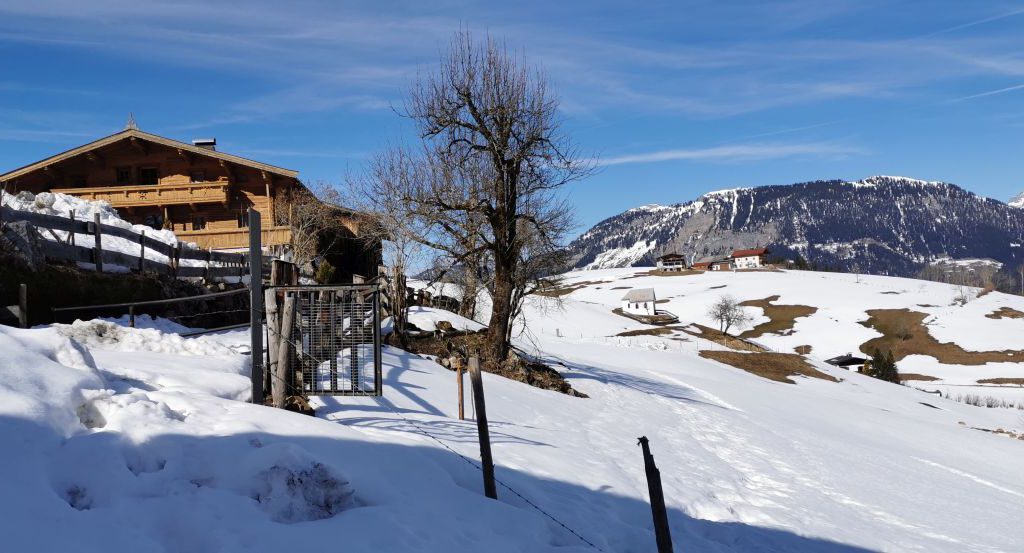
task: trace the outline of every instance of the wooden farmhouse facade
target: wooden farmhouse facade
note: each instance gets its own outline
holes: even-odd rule
[[[58,192],[92,200],[107,200],[128,221],[157,228],[171,229],[183,240],[197,243],[202,248],[225,250],[246,248],[248,244],[248,208],[255,208],[260,214],[264,246],[282,246],[291,242],[289,213],[278,213],[290,209],[290,199],[302,186],[295,171],[217,151],[215,140],[198,140],[190,144],[141,131],[131,123],[122,131],[0,175],[0,182],[8,192]],[[353,218],[345,224],[357,235],[359,223]]]

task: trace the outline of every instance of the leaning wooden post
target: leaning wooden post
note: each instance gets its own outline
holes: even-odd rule
[[[275,368],[278,361],[278,351],[280,344],[280,329],[279,312],[276,297],[275,289],[271,288],[264,291],[264,303],[266,315],[266,333],[268,354],[266,360],[267,364],[267,368],[265,372],[270,377],[271,391],[275,404],[277,399],[276,394]]]
[[[481,461],[484,480],[484,488],[485,494],[488,498],[497,499],[494,468],[489,438],[489,432],[486,413],[485,399],[478,357],[470,357],[469,362],[469,370],[473,392],[481,454]]]
[[[27,284],[21,283],[19,287],[19,302],[18,315],[20,328],[28,328],[29,325],[28,320],[28,301]]]
[[[644,435],[638,439],[638,445],[642,446],[645,469],[648,485],[658,553],[672,553],[673,548],[660,476],[660,472],[656,466],[649,447],[648,439]]]
[[[102,238],[102,233],[99,213],[94,214],[94,242],[93,259],[97,272],[103,272],[103,261]]]
[[[461,362],[457,364],[457,383],[458,405],[458,416],[459,420],[464,420],[464,367]]]
[[[272,375],[272,394],[274,406],[278,408],[284,408],[288,384],[287,374],[290,363],[292,347],[292,338],[296,309],[295,296],[291,294],[286,294],[283,304],[283,311],[281,315],[278,350],[278,356],[274,373]]]
[[[263,309],[262,272],[262,254],[260,220],[260,213],[250,208],[248,214],[250,225],[249,229],[250,283],[250,322],[252,403],[263,404],[263,372],[262,368],[263,352],[263,336],[262,321]]]

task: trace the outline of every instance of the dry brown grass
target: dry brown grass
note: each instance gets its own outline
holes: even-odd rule
[[[1024,378],[1017,378],[999,377],[997,378],[993,378],[983,379],[976,381],[980,384],[1012,385],[1024,386]]]
[[[897,361],[911,355],[918,354],[930,356],[945,364],[980,365],[990,362],[1024,362],[1024,351],[967,351],[953,343],[941,343],[931,336],[923,322],[927,314],[906,309],[876,309],[867,311],[869,319],[860,324],[879,331],[883,336],[875,338],[861,345],[860,351],[868,355],[872,354],[876,348],[884,352],[891,351]]]
[[[654,327],[656,328],[640,329],[621,332],[615,335],[619,337],[650,336],[658,336],[669,335],[673,333],[672,327]]]
[[[750,300],[739,303],[743,306],[756,307],[763,309],[764,313],[770,320],[740,334],[744,338],[755,338],[767,334],[780,334],[792,330],[797,318],[809,316],[817,311],[816,307],[801,305],[778,305],[771,303],[779,299],[778,294],[759,300]]]
[[[538,290],[533,293],[536,295],[547,297],[559,297],[567,295],[573,292],[592,285],[602,284],[602,281],[584,281],[565,286],[551,287]]]
[[[701,350],[699,355],[746,371],[770,380],[787,383],[796,383],[788,377],[799,375],[837,382],[839,380],[817,370],[798,354],[764,352],[744,353],[738,352]]]
[[[1003,319],[1001,318],[1017,319],[1024,318],[1024,312],[1008,307],[1003,307],[993,312],[985,315],[987,318],[994,319]]]
[[[806,355],[810,354],[814,348],[810,345],[801,345],[795,347],[794,350],[797,354]]]
[[[703,332],[698,332],[694,331],[689,328],[680,328],[685,332],[690,335],[702,338],[731,349],[750,352],[765,352],[766,350],[762,347],[739,337],[730,335],[713,328],[698,324],[694,324],[690,327],[696,327]]]
[[[915,373],[899,373],[900,381],[908,381],[912,380],[917,381],[935,381],[940,379],[932,376]]]
[[[704,273],[701,271],[689,269],[681,271],[660,271],[655,269],[653,270],[637,273],[625,278],[627,279],[638,278],[648,276],[671,277],[695,275]]]

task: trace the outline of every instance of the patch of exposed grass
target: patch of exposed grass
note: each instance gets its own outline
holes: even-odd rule
[[[1024,378],[1015,378],[999,377],[997,378],[993,378],[983,379],[976,381],[980,384],[1012,385],[1024,386]]]
[[[818,308],[804,305],[778,305],[771,303],[779,299],[777,295],[758,300],[750,300],[739,303],[743,306],[756,307],[761,308],[770,320],[740,334],[744,338],[755,338],[767,334],[782,334],[793,329],[796,319],[808,316],[816,312]]]
[[[668,327],[656,327],[654,328],[640,329],[621,332],[615,335],[619,337],[650,336],[660,336],[672,334],[673,332],[672,328]]]
[[[795,347],[794,350],[797,354],[806,355],[810,354],[814,348],[810,345],[801,345]]]
[[[719,330],[699,324],[690,325],[700,330],[700,332],[693,330],[689,327],[681,329],[690,335],[702,338],[731,349],[750,352],[766,352],[764,348],[756,344],[742,338],[724,333]]]
[[[655,269],[648,271],[636,273],[630,276],[626,277],[626,279],[639,278],[647,276],[670,277],[695,275],[704,273],[701,271],[693,270],[689,269],[681,271],[660,271]]]
[[[869,319],[860,323],[883,334],[861,345],[860,351],[868,355],[872,354],[876,348],[882,351],[892,351],[895,359],[898,361],[910,355],[918,354],[930,356],[945,364],[980,365],[991,362],[1024,362],[1024,351],[1005,350],[1001,351],[967,351],[953,342],[941,343],[931,336],[923,322],[927,314],[906,309],[876,309],[867,311]]]
[[[801,355],[785,353],[761,352],[744,353],[738,352],[701,350],[699,355],[746,371],[770,380],[787,383],[796,383],[788,377],[799,375],[837,382],[839,380],[812,367]]]
[[[1008,307],[1004,307],[985,315],[987,318],[994,319],[1003,319],[1001,318],[1017,319],[1024,318],[1024,312]]]
[[[899,373],[900,381],[908,381],[912,380],[917,381],[935,381],[940,379],[932,376],[915,373]]]
[[[559,297],[567,295],[573,292],[592,285],[602,284],[602,281],[581,281],[583,282],[574,283],[569,285],[546,287],[536,291],[533,294],[546,297]]]

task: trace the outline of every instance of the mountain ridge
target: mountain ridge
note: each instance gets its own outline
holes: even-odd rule
[[[836,179],[791,184],[732,188],[709,192],[689,202],[668,205],[650,204],[630,209],[600,222],[579,236],[568,247],[573,268],[606,268],[654,264],[656,256],[673,251],[687,256],[690,261],[704,257],[723,255],[734,249],[765,245],[782,258],[802,258],[817,265],[879,274],[912,275],[934,259],[990,258],[1007,265],[1024,262],[1024,210],[973,193],[951,183],[877,174],[855,182]]]

